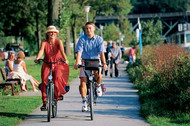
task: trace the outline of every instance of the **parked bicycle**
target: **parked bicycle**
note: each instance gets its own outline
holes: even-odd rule
[[[51,118],[51,114],[54,119],[57,115],[57,100],[54,99],[54,85],[52,73],[52,64],[55,64],[61,61],[61,62],[65,63],[65,61],[64,61],[61,59],[60,59],[55,62],[48,62],[43,59],[39,59],[38,62],[42,61],[47,64],[49,64],[50,70],[49,77],[48,75],[49,82],[47,84],[47,92],[46,90],[47,98],[47,108],[44,110],[41,111],[47,111],[47,121],[50,122]],[[68,87],[65,87],[66,91],[70,90],[68,88]],[[63,100],[63,96],[62,99],[59,100]]]
[[[99,68],[103,66],[102,65],[96,66],[94,65],[93,60],[91,63],[93,64],[90,64],[94,66],[90,67],[90,69],[88,68],[84,65],[80,65],[78,66],[79,68],[84,67],[84,71],[87,78],[87,90],[88,88],[87,92],[88,98],[87,96],[88,106],[90,108],[90,112],[91,120],[95,119],[94,118],[94,112],[93,105],[96,104],[97,95],[96,90],[97,83],[96,82],[95,76],[93,72],[93,70],[98,70],[100,73]],[[90,75],[89,73],[88,75],[86,70],[90,70]]]

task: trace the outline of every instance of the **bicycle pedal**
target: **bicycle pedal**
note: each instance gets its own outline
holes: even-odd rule
[[[47,108],[40,108],[42,112],[43,111],[47,111]]]
[[[64,96],[62,94],[60,97],[59,95],[59,100],[64,100]]]

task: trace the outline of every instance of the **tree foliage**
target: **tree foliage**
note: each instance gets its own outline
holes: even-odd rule
[[[1,17],[0,26],[0,36],[8,36],[23,37],[25,42],[23,46],[30,48],[30,51],[37,50],[38,44],[36,35],[37,27],[37,19],[39,22],[40,30],[43,40],[45,37],[44,33],[47,27],[48,11],[48,1],[40,0],[1,0],[0,5],[0,14],[1,12],[0,19]],[[90,5],[91,9],[89,13],[89,21],[94,21],[94,18],[98,15],[113,15],[117,16],[121,15],[125,15],[130,12],[132,7],[129,0],[104,0],[106,1],[98,0],[62,0],[62,3],[64,3],[63,8],[59,11],[61,11],[61,15],[59,15],[59,21],[57,26],[59,26],[61,31],[61,39],[64,41],[68,35],[72,34],[74,42],[80,36],[80,32],[84,25],[86,20],[86,14],[84,10],[84,5]],[[66,28],[71,28],[72,33],[66,32]]]
[[[131,24],[127,18],[125,18],[122,16],[119,21],[120,24],[120,28],[121,32],[124,36],[123,44],[126,46],[133,46],[137,44],[136,41],[136,39],[135,32],[131,30],[132,25]]]
[[[131,3],[130,5],[130,0],[103,0],[105,1],[99,0],[90,0],[88,1],[89,5],[93,6],[92,7],[92,11],[94,11],[96,15],[116,15],[114,16],[121,15],[125,15],[129,13],[132,8]]]
[[[0,23],[0,27],[1,35],[6,36],[14,36],[17,38],[21,37],[22,36],[27,43],[24,43],[24,45],[28,45],[29,44],[28,48],[31,50],[37,49],[36,34],[36,13],[40,14],[39,15],[39,18],[42,29],[47,26],[46,25],[47,13],[46,7],[47,9],[47,1],[41,0],[13,0],[15,1],[9,0],[2,0],[0,3],[0,10],[1,14],[0,17],[1,19]]]
[[[144,46],[147,45],[155,45],[161,41],[161,37],[163,36],[161,36],[162,26],[161,21],[158,20],[154,25],[154,21],[152,19],[151,21],[143,22],[142,25],[142,43]]]
[[[109,25],[107,25],[105,26],[103,32],[104,40],[108,41],[109,40],[117,41],[119,39],[119,35],[120,31],[118,27],[113,23]]]
[[[132,4],[134,8],[132,9],[132,13],[152,13],[169,12],[182,12],[186,11],[190,9],[190,1],[188,0],[131,0],[131,4]]]

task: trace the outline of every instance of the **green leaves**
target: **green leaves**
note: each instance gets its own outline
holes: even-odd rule
[[[162,28],[161,21],[157,21],[155,25],[153,20],[150,21],[144,22],[142,24],[142,42],[143,46],[148,45],[154,45],[158,44],[161,40],[161,34]]]
[[[190,54],[181,47],[176,45],[170,45],[162,44],[164,45],[153,46],[149,46],[144,48],[144,54],[141,58],[141,63],[137,61],[134,65],[129,65],[127,69],[129,74],[136,86],[139,90],[140,94],[140,99],[143,105],[142,106],[143,114],[147,116],[151,115],[171,117],[176,119],[176,115],[173,113],[180,113],[178,114],[186,113],[188,114],[190,110],[189,104],[190,98]],[[151,106],[151,110],[149,109]]]
[[[183,12],[189,10],[190,2],[189,0],[131,0],[132,4],[134,7],[132,12],[135,13],[151,13],[168,12]]]
[[[113,23],[110,25],[108,25],[104,27],[103,34],[104,40],[108,41],[109,40],[117,41],[119,39],[119,35],[120,31],[118,27]]]

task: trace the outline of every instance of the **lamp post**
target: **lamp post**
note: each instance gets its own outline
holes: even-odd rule
[[[100,25],[101,35],[102,39],[103,37],[103,25]]]
[[[86,13],[87,23],[88,21],[88,14],[90,10],[90,7],[92,6],[85,6],[84,8]]]

